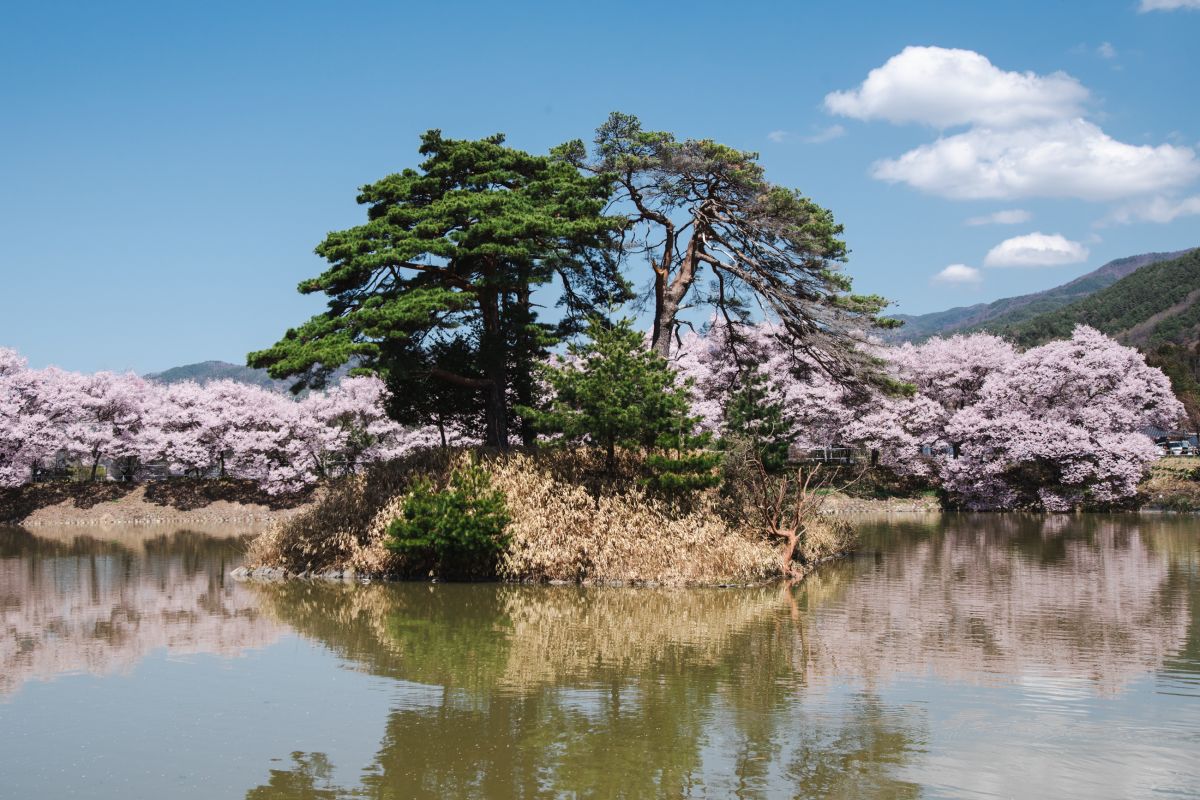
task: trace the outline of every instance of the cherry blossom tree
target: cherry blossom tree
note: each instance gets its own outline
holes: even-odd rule
[[[56,369],[30,370],[23,359],[14,351],[0,348],[0,486],[8,487],[19,486],[31,480],[34,467],[55,457],[65,444],[66,430],[75,408],[76,376]]]
[[[947,437],[960,443],[958,458],[942,459],[940,473],[944,488],[963,506],[974,509],[1029,507],[1060,511],[1082,506],[1109,506],[1132,497],[1149,464],[1158,457],[1158,449],[1142,431],[1149,426],[1173,427],[1183,415],[1183,406],[1173,395],[1168,378],[1159,370],[1148,366],[1141,354],[1088,327],[1078,326],[1069,340],[1057,341],[1029,350],[985,380],[975,403],[956,412],[946,427]]]
[[[147,451],[143,435],[153,414],[152,408],[159,400],[159,393],[143,379],[131,373],[125,374],[99,372],[91,375],[74,376],[74,408],[66,427],[65,450],[85,464],[94,480],[102,461],[113,465],[122,479],[132,479],[138,461]]]
[[[103,464],[112,476],[130,480],[144,463],[164,463],[172,474],[228,477],[253,480],[271,494],[297,491],[323,478],[356,472],[366,464],[396,457],[414,449],[440,446],[444,435],[435,427],[407,429],[387,416],[388,388],[374,377],[351,378],[325,392],[313,392],[300,400],[259,387],[224,380],[201,384],[186,382],[163,386],[131,374],[98,373],[83,375],[55,369],[31,370],[15,351],[0,348],[0,486],[19,486],[32,479],[35,467],[64,455],[96,479]],[[449,444],[470,443],[459,430],[448,428],[444,433]]]
[[[855,408],[846,389],[829,378],[818,365],[788,346],[788,339],[778,327],[769,323],[732,327],[715,319],[704,334],[691,332],[683,337],[672,362],[682,378],[691,380],[693,413],[700,417],[702,430],[719,435],[725,430],[731,399],[751,382],[762,389],[762,402],[778,406],[788,435],[797,446],[807,448],[826,447],[838,441],[840,433],[854,416]]]
[[[347,378],[329,391],[310,395],[302,404],[307,423],[305,448],[316,474],[324,476],[353,473],[364,463],[393,459],[413,448],[408,435],[412,432],[388,417],[385,411],[387,391],[384,381],[370,376]]]
[[[874,461],[900,475],[928,479],[945,489],[951,502],[972,509],[1023,507],[1060,511],[1078,506],[1111,506],[1131,498],[1157,450],[1142,432],[1147,426],[1172,427],[1183,413],[1165,377],[1137,352],[1089,328],[1078,328],[1070,340],[1051,343],[1019,355],[1010,343],[989,334],[958,335],[876,350],[876,355],[886,360],[893,378],[912,387],[912,394],[850,393],[795,360],[766,324],[739,330],[742,358],[729,359],[728,329],[716,322],[705,335],[685,335],[675,361],[682,374],[693,379],[694,406],[706,429],[719,432],[725,424],[729,401],[752,374],[763,377],[763,402],[780,404],[792,443],[803,448],[846,446],[870,452]]]
[[[856,412],[842,430],[842,442],[873,452],[878,463],[899,474],[929,478],[935,475],[938,460],[958,453],[961,443],[947,435],[947,426],[954,414],[978,401],[983,386],[988,377],[1009,367],[1017,357],[1013,345],[989,333],[932,338],[920,344],[906,343],[897,347],[879,348],[878,355],[887,361],[893,378],[913,388],[912,395],[877,393],[859,404]]]

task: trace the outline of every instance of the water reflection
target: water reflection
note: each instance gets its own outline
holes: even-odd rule
[[[1088,714],[1147,675],[1197,672],[1197,551],[1194,527],[1174,521],[1113,517],[1076,519],[1015,517],[945,517],[869,526],[859,558],[823,570],[796,590],[631,590],[496,586],[414,585],[354,587],[289,584],[258,587],[266,609],[364,671],[415,685],[395,702],[376,756],[354,785],[337,785],[322,753],[299,753],[247,797],[394,797],[679,796],[916,797],[933,782],[960,794],[1024,785],[1019,771],[1041,761],[1023,749],[1029,717],[1055,730],[1061,715]],[[1135,778],[1184,783],[1200,774],[1177,769],[1181,751],[1159,747],[1139,756]],[[1062,796],[1098,769],[1072,752],[1067,734],[1042,752],[1066,776]],[[953,758],[956,734],[963,745],[994,729],[998,746],[1011,736],[1019,749],[990,762],[980,751],[967,763]],[[1003,705],[980,708],[970,686],[1001,687]],[[930,719],[929,700],[905,701],[914,688],[946,700],[937,725]],[[1200,725],[1199,707],[1173,733],[1188,747]],[[1130,750],[1116,724],[1100,747]],[[1147,788],[1135,781],[1126,795]]]
[[[933,518],[922,523],[878,524],[867,529],[864,552],[855,562],[832,565],[801,591],[808,598],[803,657],[808,674],[823,677],[855,676],[873,684],[899,675],[929,672],[957,682],[1022,681],[1041,675],[1068,675],[1086,681],[1100,694],[1111,695],[1125,683],[1162,666],[1165,659],[1185,644],[1191,619],[1188,588],[1196,574],[1196,530],[1189,520],[1106,516],[1054,517],[1011,515],[983,517],[966,515]]]
[[[892,519],[867,524],[857,558],[824,567],[794,589],[627,590],[491,585],[238,584],[225,579],[245,546],[237,531],[184,532],[134,528],[81,537],[81,529],[0,530],[0,708],[0,772],[57,797],[85,787],[93,797],[243,795],[254,800],[302,798],[517,797],[1143,797],[1158,794],[1195,795],[1200,782],[1200,537],[1193,517],[997,516]],[[65,681],[45,692],[16,692],[25,681],[75,672],[125,673],[152,652],[237,654],[258,647],[253,658],[157,666],[136,672],[134,693],[152,689],[168,711],[143,714],[137,696]],[[71,709],[92,759],[72,780],[53,754],[65,735],[55,718],[53,699],[87,697],[118,696],[117,705]],[[189,721],[174,706],[185,701],[198,722],[167,745],[163,728]]]
[[[246,542],[242,529],[176,530],[159,526],[137,526],[103,532],[77,527],[25,529],[0,527],[0,699],[14,692],[27,681],[74,673],[101,675],[128,672],[149,653],[164,648],[172,654],[211,653],[234,656],[247,648],[265,646],[279,637],[282,628],[259,613],[256,598],[243,587],[225,579],[228,565],[239,563]]]

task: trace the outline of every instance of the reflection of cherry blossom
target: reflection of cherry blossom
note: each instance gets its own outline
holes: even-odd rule
[[[809,677],[825,680],[857,678],[873,683],[930,672],[954,681],[979,682],[1034,680],[1042,676],[1076,676],[1102,694],[1111,694],[1154,668],[1185,644],[1190,616],[1186,593],[1172,589],[1172,556],[1157,533],[1125,520],[1085,525],[1073,517],[1018,518],[991,516],[951,523],[939,533],[916,536],[890,522],[880,529],[890,543],[888,557],[881,562],[848,564],[818,574],[800,589],[812,610],[798,655]]]
[[[68,546],[35,539],[24,532],[0,531],[0,536],[18,536],[35,541],[44,551],[35,558],[0,558],[0,698],[17,690],[25,681],[73,673],[106,674],[129,671],[155,650],[165,649],[172,654],[212,653],[230,657],[272,644],[285,629],[260,613],[253,593],[246,586],[221,578],[228,560],[240,550],[236,540],[227,540],[222,548],[202,541],[197,554],[169,537],[165,538],[166,553],[155,552],[158,542],[147,541],[141,554],[116,545],[101,545],[90,539]],[[214,552],[204,552],[206,543]]]

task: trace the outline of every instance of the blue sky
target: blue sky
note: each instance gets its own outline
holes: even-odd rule
[[[636,113],[647,126],[759,151],[771,180],[803,190],[845,223],[856,289],[886,295],[901,312],[918,313],[1050,287],[1123,255],[1200,245],[1200,111],[1194,81],[1200,69],[1200,8],[1141,9],[1140,4],[1198,6],[1200,0],[1130,0],[1070,3],[1024,3],[426,3],[8,3],[0,27],[6,44],[0,51],[0,345],[16,347],[36,366],[147,371],[213,358],[237,362],[321,308],[320,300],[298,296],[294,285],[322,268],[312,249],[327,231],[359,223],[356,187],[417,162],[417,134],[434,126],[458,138],[506,132],[512,145],[535,151],[590,133],[612,109]],[[1007,223],[965,224],[998,213]]]

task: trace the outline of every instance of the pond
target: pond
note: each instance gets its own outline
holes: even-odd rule
[[[237,583],[229,578],[245,547],[244,531],[0,529],[0,797],[189,798],[629,797],[1062,798],[1200,797],[1200,520],[1187,516],[909,516],[863,522],[863,548],[853,559],[824,566],[798,587],[676,590],[433,584],[354,585]]]

